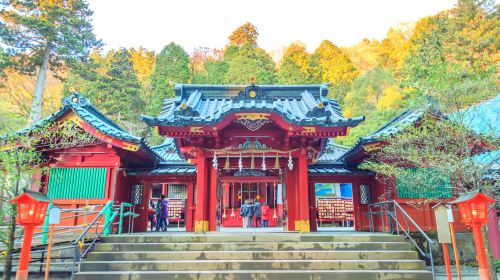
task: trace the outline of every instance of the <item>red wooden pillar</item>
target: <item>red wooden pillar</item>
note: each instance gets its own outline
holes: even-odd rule
[[[196,199],[195,222],[194,228],[195,232],[199,233],[208,231],[208,195],[209,191],[208,184],[208,177],[209,173],[207,167],[207,160],[203,150],[199,149],[197,151],[197,182]]]
[[[315,187],[315,183],[311,182],[309,186],[309,204],[310,212],[309,210],[310,224],[310,230],[313,231],[317,231],[317,211],[316,206]]]
[[[361,216],[367,212],[365,208],[361,206],[360,201],[360,194],[359,185],[360,185],[358,181],[353,181],[352,184],[352,196],[354,216],[354,227],[356,231],[361,230],[363,223],[363,216]]]
[[[290,170],[286,168],[287,175],[286,176],[287,191],[286,192],[287,198],[286,196],[287,204],[287,219],[288,217],[287,225],[289,231],[299,230],[295,228],[295,222],[299,219],[297,218],[298,212],[298,197],[297,193],[298,185],[295,174],[295,170]]]
[[[217,221],[216,220],[217,216],[216,214],[218,209],[217,208],[217,169],[216,169],[211,166],[209,166],[210,171],[209,190],[209,222],[208,229],[211,231],[216,231],[216,225]]]
[[[299,155],[298,164],[298,181],[299,207],[299,212],[298,219],[295,223],[295,230],[299,230],[301,232],[310,232],[309,205],[309,193],[308,180],[307,157],[307,152],[305,148],[302,148]]]
[[[194,198],[193,199],[194,191],[194,186],[193,182],[189,182],[187,186],[187,200],[185,210],[185,219],[186,231],[188,232],[192,232],[194,231],[193,222],[193,216],[195,208],[194,209],[195,205],[193,204]]]

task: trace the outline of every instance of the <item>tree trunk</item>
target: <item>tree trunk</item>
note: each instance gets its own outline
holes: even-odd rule
[[[9,228],[9,237],[7,247],[7,256],[5,260],[4,267],[3,276],[3,280],[9,280],[12,272],[12,258],[14,246],[15,238],[16,223],[17,211],[17,205],[11,205],[11,222]],[[20,173],[20,169],[18,167],[17,171],[15,192],[14,195],[15,196],[19,195]]]
[[[7,247],[7,256],[5,260],[4,267],[3,276],[3,280],[7,280],[11,279],[12,267],[12,254],[14,247],[15,238],[16,222],[16,215],[12,215],[11,223],[9,227],[9,235]],[[13,212],[18,212],[14,210],[18,208],[16,206],[12,206]]]
[[[34,93],[30,112],[30,116],[28,124],[29,125],[33,124],[41,118],[43,97],[43,92],[45,84],[47,74],[51,47],[51,42],[47,42],[47,44],[44,49],[43,58],[42,64],[38,73],[36,85]]]

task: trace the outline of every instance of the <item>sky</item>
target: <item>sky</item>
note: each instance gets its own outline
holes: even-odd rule
[[[128,48],[141,46],[158,52],[166,45],[172,41],[182,46],[186,51],[191,52],[197,47],[223,48],[228,42],[227,36],[238,27],[248,21],[255,25],[259,31],[258,45],[270,52],[281,50],[292,42],[299,40],[306,44],[308,50],[313,51],[325,38],[340,46],[350,46],[359,42],[364,38],[380,40],[384,38],[389,28],[403,22],[414,22],[421,18],[454,7],[456,0],[294,0],[179,0],[175,1],[161,0],[89,0],[90,8],[94,11],[93,20],[96,35],[105,42],[105,50],[113,48],[124,47]]]

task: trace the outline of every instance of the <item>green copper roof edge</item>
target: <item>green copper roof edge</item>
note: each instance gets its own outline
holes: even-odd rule
[[[285,120],[289,123],[297,125],[320,125],[323,127],[333,127],[340,126],[355,127],[360,123],[365,120],[365,116],[361,116],[353,118],[344,118],[341,120],[330,123],[323,122],[310,120],[311,121],[300,121],[298,122],[290,119],[286,116],[281,113],[275,110],[269,111],[250,109],[238,110],[232,109],[223,113],[217,120],[211,121],[197,121],[177,119],[170,121],[156,117],[153,117],[144,115],[140,115],[140,119],[150,126],[159,126],[182,127],[187,124],[206,125],[213,125],[218,123],[222,121],[228,115],[233,113],[244,112],[266,113],[269,112],[275,113],[281,116]]]
[[[49,123],[53,122],[69,112],[70,110],[76,114],[92,127],[102,133],[119,139],[125,141],[132,142],[140,145],[141,149],[158,160],[162,160],[162,157],[156,153],[149,145],[144,138],[133,135],[122,128],[106,116],[101,111],[91,104],[91,103],[85,96],[75,93],[68,97],[63,97],[61,104],[62,104],[59,110],[46,117],[39,120],[33,124],[22,129],[7,135],[0,136],[0,140],[4,140],[8,137],[18,135],[24,135],[35,129],[40,128]],[[120,136],[114,133],[109,133],[110,131],[98,127],[94,122],[94,120],[89,119],[89,115],[83,114],[83,111],[92,116],[97,120],[101,122],[102,126],[107,126],[112,129],[118,130],[122,133],[126,134],[126,137]],[[88,110],[89,107],[92,110]]]

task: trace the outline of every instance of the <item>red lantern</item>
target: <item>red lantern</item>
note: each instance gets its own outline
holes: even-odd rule
[[[485,252],[481,229],[481,226],[487,222],[488,204],[496,201],[478,191],[463,194],[450,204],[455,204],[457,205],[464,223],[472,228],[479,268],[480,280],[488,280],[489,276],[488,265]]]
[[[46,216],[48,205],[53,202],[48,197],[41,193],[28,191],[9,201],[17,204],[18,208],[17,223],[25,226],[24,233],[23,244],[21,252],[20,261],[16,276],[16,280],[22,280],[27,279],[28,273],[28,267],[30,259],[30,255],[33,231],[35,226],[43,224]]]
[[[488,204],[496,201],[492,199],[480,192],[472,192],[463,195],[458,198],[449,204],[456,204],[458,207],[462,218],[464,223],[470,226],[486,224],[487,220]]]

